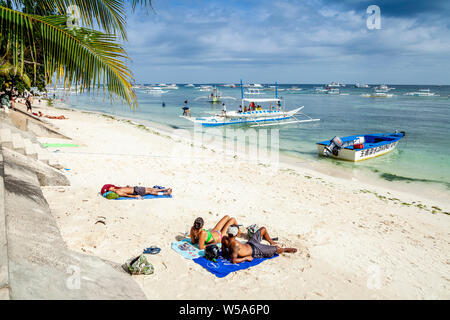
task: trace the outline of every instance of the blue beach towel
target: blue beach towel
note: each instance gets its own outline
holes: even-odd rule
[[[196,258],[193,261],[200,265],[215,275],[216,277],[221,278],[225,277],[232,272],[234,272],[252,267],[257,265],[261,263],[266,260],[271,259],[279,256],[276,253],[273,257],[269,258],[254,258],[251,262],[247,261],[238,264],[234,264],[220,256],[217,260],[217,262],[210,261],[203,257]]]
[[[170,195],[148,195],[142,196],[142,199],[147,199],[164,198],[172,198],[172,194]],[[112,200],[138,200],[137,198],[121,197],[120,198],[114,199]]]
[[[183,256],[184,258],[193,260],[194,259],[205,256],[204,255],[204,250],[200,250],[198,247],[198,244],[193,245],[190,240],[191,239],[187,238],[180,241],[173,242],[171,245],[172,249],[176,252]],[[220,248],[221,247],[221,243],[220,243],[216,245]]]

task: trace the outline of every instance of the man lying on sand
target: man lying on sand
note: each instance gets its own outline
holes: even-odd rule
[[[204,220],[200,217],[195,220],[194,224],[191,228],[190,233],[191,243],[194,244],[199,243],[199,249],[203,250],[207,245],[212,244],[220,243],[222,240],[222,238],[228,228],[232,225],[237,224],[236,218],[230,218],[227,214],[218,222],[214,228],[208,230],[202,229],[204,225]]]
[[[151,188],[141,187],[137,186],[133,187],[128,186],[124,187],[119,187],[112,185],[104,185],[100,193],[104,196],[107,192],[111,192],[116,194],[120,197],[141,198],[146,195],[169,195],[172,193],[172,189],[168,188],[158,189],[160,188]]]
[[[227,232],[228,236],[224,236],[222,240],[222,255],[233,263],[240,263],[246,261],[251,261],[255,258],[270,258],[276,253],[278,254],[286,252],[287,253],[294,253],[298,250],[294,248],[282,248],[276,245],[276,244],[269,235],[265,227],[260,228],[250,239],[246,244],[239,242],[236,238],[239,232],[239,229],[237,225],[233,225],[228,228]],[[270,245],[260,244],[263,239],[269,242]]]

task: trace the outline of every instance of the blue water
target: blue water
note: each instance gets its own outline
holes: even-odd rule
[[[364,93],[371,93],[372,89],[355,88],[349,85],[339,90],[346,95],[331,95],[316,93],[314,88],[321,86],[316,84],[288,84],[278,86],[282,90],[277,94],[283,98],[287,110],[300,106],[305,106],[302,112],[314,118],[320,118],[321,122],[290,125],[280,128],[280,144],[281,152],[302,159],[332,163],[349,168],[367,169],[387,181],[417,181],[441,185],[450,190],[450,86],[435,86],[423,85],[419,86],[387,85],[396,88],[390,92],[396,96],[389,98],[370,98],[360,97]],[[127,106],[84,95],[69,96],[68,105],[73,108],[100,112],[159,123],[175,128],[192,129],[192,123],[178,116],[182,113],[181,108],[187,98],[193,116],[206,116],[220,112],[221,104],[212,104],[203,99],[195,99],[209,94],[194,88],[189,88],[179,85],[179,89],[157,96],[150,95],[137,88],[139,107],[133,111]],[[318,157],[315,143],[338,136],[373,133],[392,132],[396,130],[406,131],[406,136],[395,151],[383,156],[354,164]],[[236,101],[226,100],[227,110],[237,110],[240,103],[241,91],[239,87],[235,88],[218,87],[222,95],[236,97]],[[415,91],[428,88],[440,97],[424,97],[404,96],[406,92]],[[254,96],[258,98],[274,97],[274,92],[267,91],[262,95]],[[292,86],[302,87],[302,91],[281,91]],[[162,107],[163,101],[166,106]]]

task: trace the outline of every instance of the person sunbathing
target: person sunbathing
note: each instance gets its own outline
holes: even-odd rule
[[[285,253],[294,253],[298,250],[294,248],[283,248],[278,246],[269,235],[265,227],[260,228],[250,239],[247,243],[241,243],[236,238],[239,233],[239,227],[236,225],[231,225],[227,230],[227,234],[222,239],[222,256],[227,259],[228,259],[233,263],[239,263],[247,261],[251,261],[255,258],[270,258],[276,254]],[[264,238],[271,245],[266,245],[261,243]]]
[[[218,222],[214,228],[209,230],[203,229],[204,224],[204,220],[200,217],[195,220],[193,225],[190,230],[191,243],[194,244],[198,243],[200,250],[204,249],[207,245],[212,244],[221,243],[223,235],[226,231],[231,225],[237,224],[236,218],[230,218],[227,214]]]
[[[102,195],[108,192],[112,192],[116,194],[120,197],[141,198],[146,195],[169,195],[172,193],[172,189],[168,188],[161,188],[163,189],[155,188],[149,188],[136,186],[134,187],[129,186],[123,187],[119,187],[112,185],[105,185],[102,189]]]
[[[64,116],[65,115],[57,116],[53,116],[45,115],[43,116],[49,119],[55,119],[64,120],[69,119]]]

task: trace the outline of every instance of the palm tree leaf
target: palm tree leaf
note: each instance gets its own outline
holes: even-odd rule
[[[67,27],[67,16],[48,16],[44,17],[27,14],[0,6],[1,41],[6,40],[10,42],[14,66],[21,66],[23,59],[23,45],[26,35],[38,30],[42,39],[40,45],[44,58],[44,66],[47,83],[51,83],[55,75],[57,81],[63,80],[68,87],[74,86],[79,87],[81,92],[91,90],[91,86],[103,87],[105,96],[107,91],[113,101],[116,97],[127,103],[133,108],[137,105],[136,96],[131,86],[132,74],[126,64],[128,58],[124,49],[117,41],[116,36],[84,28],[77,28],[71,29]]]
[[[69,10],[75,6],[79,10],[80,18],[83,25],[92,29],[97,25],[107,33],[119,35],[124,39],[127,39],[126,30],[126,1],[122,0],[37,0],[37,3],[44,7],[57,11],[60,15],[70,14]],[[131,4],[133,12],[139,4],[144,7],[152,7],[152,0],[132,0]]]

